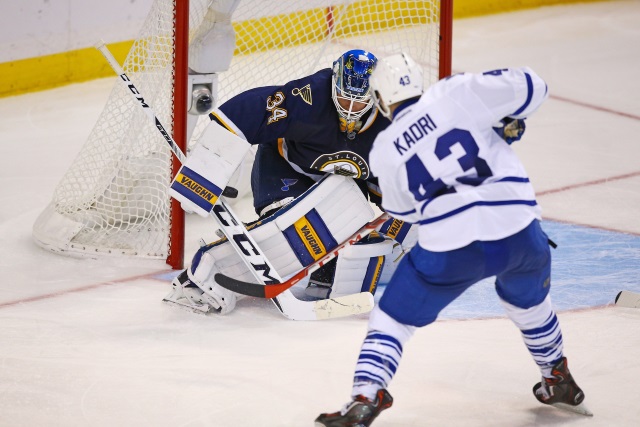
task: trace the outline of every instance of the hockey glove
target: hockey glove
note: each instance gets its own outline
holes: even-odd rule
[[[520,140],[526,128],[524,119],[515,119],[508,117],[506,117],[501,120],[499,124],[493,127],[494,131],[504,140],[510,145],[514,142]]]

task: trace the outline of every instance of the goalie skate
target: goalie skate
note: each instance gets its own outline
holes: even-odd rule
[[[170,306],[195,313],[205,315],[211,311],[212,307],[207,304],[198,303],[187,297],[184,292],[182,288],[174,288],[170,294],[163,298],[162,302]]]
[[[213,311],[213,307],[201,300],[200,296],[202,292],[192,285],[191,286],[187,276],[185,282],[186,270],[172,281],[172,291],[161,301],[170,306],[199,314],[205,315]]]

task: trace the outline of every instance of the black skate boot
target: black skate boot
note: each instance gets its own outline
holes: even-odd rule
[[[551,374],[553,377],[549,378],[543,377],[543,381],[536,384],[533,388],[533,392],[537,400],[543,403],[565,410],[588,416],[594,416],[584,405],[583,402],[585,396],[583,392],[574,380],[568,368],[567,359],[563,357],[552,369]]]
[[[366,427],[370,426],[376,417],[384,410],[392,406],[393,399],[386,389],[381,389],[377,391],[376,401],[372,402],[360,394],[350,403],[344,407],[341,411],[329,414],[321,414],[315,419],[315,427]]]
[[[337,265],[337,258],[334,258],[327,263],[322,267],[312,273],[310,277],[309,282],[304,292],[309,296],[320,299],[328,299],[331,292]]]

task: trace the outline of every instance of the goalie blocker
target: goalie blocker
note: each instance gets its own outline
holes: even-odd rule
[[[249,232],[281,277],[288,277],[323,257],[330,251],[348,238],[374,217],[374,211],[352,178],[335,175],[328,175],[292,202],[272,215],[249,227]],[[224,288],[214,281],[214,276],[219,273],[244,281],[256,283],[251,273],[227,240],[224,238],[200,248],[193,258],[192,264],[187,272],[189,281],[196,285],[184,289],[193,303],[200,306],[206,304],[222,315],[234,310],[237,299],[243,296]],[[322,298],[335,297],[368,291],[373,294],[384,269],[385,257],[395,252],[394,261],[402,247],[382,234],[372,238],[364,241],[340,257],[332,284],[326,283],[319,289],[314,285],[310,295]],[[174,286],[183,286],[177,278]],[[393,220],[385,224],[390,229]]]
[[[204,217],[209,216],[218,198],[223,194],[226,196],[235,189],[226,189],[226,185],[250,148],[249,144],[241,138],[219,126],[208,126],[205,131],[176,175],[170,187],[170,195],[179,201],[186,212],[193,212]]]

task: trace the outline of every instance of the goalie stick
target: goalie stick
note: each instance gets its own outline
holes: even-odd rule
[[[338,298],[316,301],[303,301],[296,298],[289,290],[272,300],[280,312],[286,317],[293,320],[316,320],[347,316],[367,312],[372,309],[374,303],[372,294],[365,292]],[[216,204],[210,214],[217,220],[228,240],[259,283],[266,284],[276,284],[282,281],[276,271],[238,218],[222,199],[218,198]],[[107,48],[102,39],[94,46],[101,52],[136,102],[140,106],[170,147],[172,152],[182,164],[185,160],[185,156],[171,136],[166,130],[151,108],[145,101],[142,95]]]
[[[388,214],[384,213],[364,226],[344,242],[336,247],[319,260],[309,265],[297,273],[287,280],[280,283],[266,284],[260,284],[242,281],[232,278],[221,273],[217,273],[214,277],[215,281],[223,287],[234,292],[245,295],[262,298],[275,298],[318,269],[337,256],[348,247],[352,246],[366,236],[383,224],[390,218]]]
[[[636,308],[640,308],[640,294],[628,291],[620,291],[617,295],[615,299],[615,305],[623,307]]]

